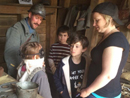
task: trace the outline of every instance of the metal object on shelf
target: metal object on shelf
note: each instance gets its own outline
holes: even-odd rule
[[[36,98],[37,96],[38,91],[37,93],[38,90],[38,84],[37,84],[33,82],[26,81],[22,82],[17,82],[16,85],[16,94],[18,98]]]
[[[14,87],[16,83],[17,82],[8,82],[10,83],[5,83],[1,85],[0,86],[0,98],[17,98],[16,94],[15,93],[15,87]]]

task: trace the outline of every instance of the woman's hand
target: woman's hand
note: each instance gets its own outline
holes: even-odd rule
[[[86,91],[88,90],[86,89],[82,89],[80,93],[80,97],[83,97],[84,98],[90,95],[90,93]]]

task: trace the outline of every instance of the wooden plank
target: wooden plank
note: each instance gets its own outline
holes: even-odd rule
[[[13,26],[11,25],[17,22],[17,15],[0,15],[0,26]]]
[[[62,9],[58,9],[57,12],[57,24],[56,28],[59,29],[57,28],[64,24],[64,21],[66,17],[67,11],[67,9],[65,8],[60,8]],[[64,6],[64,0],[59,0],[59,6]]]
[[[4,55],[4,52],[5,44],[0,44],[0,55]]]
[[[4,63],[5,62],[4,57],[3,55],[0,55],[0,63]]]
[[[43,20],[41,24],[36,30],[39,34],[44,34],[42,33],[46,34],[46,20]]]
[[[10,27],[0,27],[0,37],[5,37],[6,35],[7,29]]]
[[[55,44],[56,38],[56,22],[57,10],[55,10],[55,14],[51,15],[50,18],[50,26],[49,24],[50,28],[50,37],[48,38],[52,39],[50,41],[50,47],[54,42]]]
[[[51,6],[57,6],[58,0],[49,0],[51,4]]]
[[[35,4],[43,1],[41,0],[32,0],[33,4]]]
[[[0,9],[3,9],[1,10],[0,11],[0,13],[3,14],[24,14],[28,13],[28,9],[29,10],[31,6],[29,5],[24,6],[26,5],[23,6],[17,5],[0,5]],[[50,8],[48,7],[49,8],[46,7],[45,9],[47,14],[50,13],[54,13],[54,10],[52,10],[51,6]],[[57,8],[53,8],[55,9]],[[7,10],[8,9],[10,10]]]
[[[48,66],[48,59],[47,61],[48,57],[48,56],[50,48],[50,34],[52,33],[46,33],[46,54],[45,59],[46,57],[45,61],[47,66]],[[46,26],[47,24],[46,28],[46,32],[50,32],[50,26],[47,25],[50,25],[50,17],[49,15],[46,19]]]
[[[67,11],[67,9],[60,9],[58,10],[57,21],[57,30],[58,28],[59,27],[64,24],[64,21],[66,17]]]
[[[90,6],[92,10],[93,10],[96,5],[100,3],[106,1],[104,0],[91,0]]]
[[[0,44],[5,44],[6,41],[6,37],[0,37]]]
[[[0,0],[0,3],[18,3],[18,0]]]
[[[28,14],[21,14],[21,19],[28,17]]]
[[[40,34],[46,34],[46,29],[44,25],[42,29],[36,29],[36,31]]]
[[[73,6],[78,4],[79,5],[90,5],[90,1],[92,0],[70,0],[70,6]]]
[[[40,40],[42,42],[46,42],[46,34],[39,34]]]
[[[64,0],[64,7],[67,8],[70,6],[70,1],[72,0]]]
[[[70,0],[70,5],[77,5],[78,4],[78,0]]]

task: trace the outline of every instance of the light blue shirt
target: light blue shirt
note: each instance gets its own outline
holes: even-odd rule
[[[109,97],[104,97],[100,96],[95,93],[93,93],[91,94],[97,98],[107,98]],[[119,96],[113,97],[111,98],[121,98],[121,94],[117,95]]]
[[[28,17],[25,19],[29,29],[29,32],[32,34],[35,30],[31,28],[29,24],[28,23]]]

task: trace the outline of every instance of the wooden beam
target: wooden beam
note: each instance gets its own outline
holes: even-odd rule
[[[57,10],[55,8],[55,14],[51,15],[50,18],[50,47],[54,42],[55,44],[56,38],[56,31],[57,17]]]
[[[51,2],[51,6],[57,6],[57,0],[50,0]]]
[[[22,6],[19,4],[15,5],[0,5],[0,9],[3,9],[1,10],[0,10],[0,14],[24,14],[28,13],[28,9],[29,10],[31,6],[29,4],[28,6],[26,5]],[[53,11],[51,7],[45,7],[46,11],[47,14],[53,13],[52,14],[54,13],[54,9]],[[58,8],[53,8],[56,9]],[[7,9],[8,9],[8,10],[7,11]]]
[[[64,0],[64,7],[67,8],[70,6],[70,0]]]
[[[100,3],[106,1],[104,0],[91,0],[90,6],[92,10],[93,10],[96,5]]]

